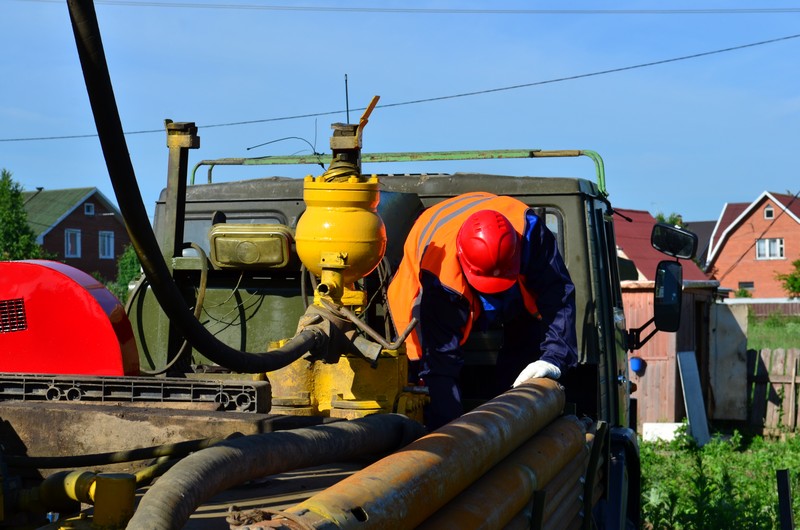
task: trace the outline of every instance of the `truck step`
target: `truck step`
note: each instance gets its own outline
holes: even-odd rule
[[[217,403],[221,410],[260,413],[269,412],[271,396],[269,381],[224,381],[175,378],[80,376],[0,373],[0,400],[94,402],[207,403]]]

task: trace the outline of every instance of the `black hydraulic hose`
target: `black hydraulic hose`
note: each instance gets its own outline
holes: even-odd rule
[[[184,243],[184,248],[193,248],[198,254],[201,265],[201,271],[197,296],[193,313],[194,317],[199,320],[202,314],[203,306],[207,290],[208,266],[208,259],[204,250],[196,242]],[[152,370],[148,370],[140,368],[140,373],[144,375],[160,375],[166,373],[186,356],[190,354],[191,349],[191,345],[189,341],[185,339],[172,360],[166,363],[163,367]],[[125,306],[126,314],[130,315],[132,303]],[[137,283],[137,292],[146,282],[146,276],[144,281]],[[133,297],[128,301],[133,303]]]
[[[45,469],[90,467],[120,463],[125,463],[168,456],[173,457],[180,457],[211,446],[230,438],[242,436],[239,432],[224,438],[211,438],[194,440],[121,451],[82,455],[41,457],[16,455],[6,455],[2,458],[6,464],[12,467]]]
[[[144,495],[127,527],[128,530],[163,530],[183,528],[191,515],[203,502],[220,492],[248,481],[283,472],[351,459],[359,456],[384,454],[398,449],[424,434],[424,428],[418,423],[400,414],[376,414],[359,419],[306,428],[247,436],[224,442],[190,455],[179,462],[157,480]]]
[[[194,316],[174,282],[164,260],[149,221],[134,172],[127,147],[106,62],[94,6],[92,0],[67,0],[73,30],[89,98],[109,175],[133,245],[157,300],[172,323],[176,325],[186,339],[203,355],[213,362],[239,373],[257,373],[274,371],[290,364],[309,351],[319,347],[327,340],[322,330],[307,327],[280,348],[264,353],[248,353],[237,350],[223,343],[207,330]]]

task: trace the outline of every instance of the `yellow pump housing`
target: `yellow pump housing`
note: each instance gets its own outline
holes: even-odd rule
[[[304,188],[304,198],[306,210],[298,222],[295,236],[298,256],[309,271],[320,277],[319,294],[330,296],[336,302],[340,303],[345,288],[372,272],[382,259],[386,248],[386,233],[384,224],[377,212],[379,200],[378,178],[374,176],[365,181],[354,175],[343,181],[326,181],[326,174],[319,177],[306,176]]]
[[[295,234],[297,253],[305,267],[320,279],[315,294],[315,303],[321,306],[320,297],[330,298],[336,305],[363,306],[366,301],[363,293],[352,291],[353,284],[374,270],[383,258],[386,247],[386,229],[376,210],[380,200],[379,183],[376,176],[364,179],[361,174],[361,143],[363,129],[379,98],[375,95],[357,125],[345,124],[333,124],[334,132],[330,141],[334,160],[322,176],[306,176],[304,183],[304,199],[306,210],[298,221]]]
[[[376,176],[362,177],[360,168],[361,134],[371,111],[377,102],[376,95],[357,125],[347,124],[334,124],[331,142],[333,161],[323,175],[305,177],[303,195],[306,208],[295,228],[296,253],[308,271],[319,278],[314,295],[314,307],[309,308],[312,314],[320,312],[333,316],[344,335],[352,337],[353,327],[337,311],[348,305],[357,314],[367,306],[367,292],[354,284],[372,272],[382,260],[386,249],[387,239],[385,226],[377,211],[380,198],[379,182]],[[383,348],[380,352],[381,362],[344,353],[334,362],[297,362],[269,374],[273,392],[273,411],[284,414],[305,415],[319,415],[342,418],[355,418],[381,412],[399,412],[422,422],[422,408],[428,396],[406,390],[408,378],[407,358],[396,350]]]

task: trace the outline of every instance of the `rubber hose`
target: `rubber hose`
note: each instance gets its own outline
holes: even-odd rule
[[[41,457],[18,455],[5,455],[3,458],[6,464],[12,467],[45,469],[93,467],[118,463],[124,463],[168,456],[173,457],[184,456],[188,454],[214,445],[232,437],[242,436],[239,432],[224,438],[208,438],[134,449],[123,451],[89,454],[85,455]]]
[[[112,185],[133,246],[159,303],[168,317],[197,351],[213,362],[234,371],[242,373],[257,373],[274,371],[290,364],[310,350],[320,347],[326,340],[324,333],[317,329],[307,328],[291,339],[282,348],[262,353],[248,353],[237,350],[220,341],[196,319],[173,280],[162,255],[148,218],[131,162],[113,91],[93,2],[89,0],[68,0],[70,17],[89,98],[95,122]]]
[[[178,458],[165,461],[159,461],[136,472],[135,473],[136,487],[139,488],[150,484],[155,479],[161,476],[180,461]]]
[[[247,436],[224,442],[186,457],[159,478],[143,496],[135,513],[127,526],[127,530],[162,530],[183,528],[191,515],[203,502],[220,492],[248,481],[283,472],[351,459],[359,456],[383,454],[396,450],[424,434],[424,428],[418,423],[400,414],[378,414],[359,419],[300,429]]]

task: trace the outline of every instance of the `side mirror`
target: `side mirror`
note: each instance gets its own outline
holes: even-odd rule
[[[698,242],[696,234],[684,229],[664,223],[657,223],[653,228],[651,235],[651,244],[657,250],[667,255],[681,259],[692,259],[696,253]]]
[[[654,303],[654,321],[656,329],[667,332],[676,332],[680,324],[682,300],[682,265],[676,261],[662,261],[657,265],[655,280]]]

